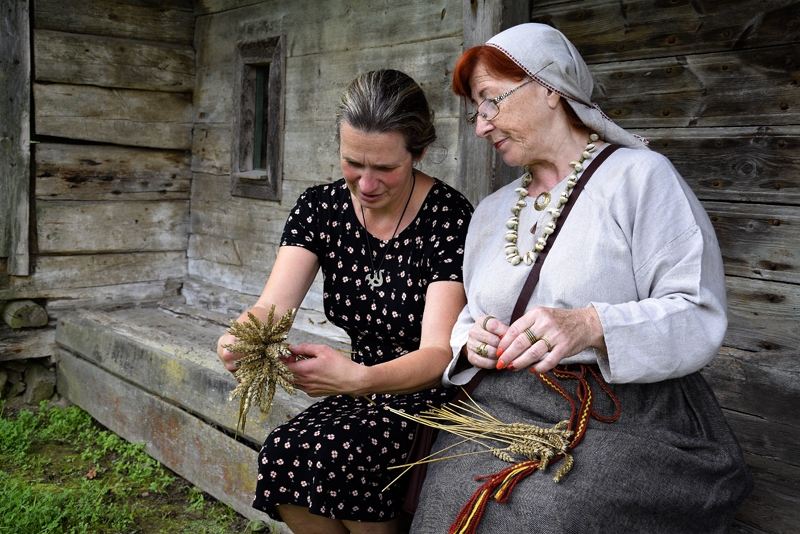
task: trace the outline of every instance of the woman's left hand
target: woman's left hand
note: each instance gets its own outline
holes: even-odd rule
[[[498,346],[498,369],[507,368],[518,370],[532,365],[531,372],[543,373],[556,367],[560,361],[576,354],[588,348],[594,348],[605,352],[606,348],[600,319],[593,306],[580,309],[566,309],[537,307],[529,311],[510,326]]]
[[[342,394],[348,394],[357,395],[365,367],[356,363],[329,346],[309,343],[288,346],[293,354],[304,358],[291,357],[283,360],[295,377],[294,385],[312,397],[318,397]]]

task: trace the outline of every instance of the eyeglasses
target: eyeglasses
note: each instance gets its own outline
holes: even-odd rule
[[[509,90],[495,98],[485,100],[478,106],[477,111],[467,114],[466,119],[469,124],[474,126],[479,115],[485,120],[490,121],[494,119],[500,113],[499,103],[517,90],[533,81],[533,78],[531,78],[518,86]]]

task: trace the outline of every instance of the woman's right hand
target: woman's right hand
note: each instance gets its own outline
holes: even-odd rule
[[[467,342],[462,350],[466,350],[466,355],[469,361],[474,367],[490,369],[495,369],[497,365],[497,348],[503,336],[508,329],[508,326],[503,324],[500,320],[490,315],[485,315],[480,317],[473,325],[469,333]]]
[[[227,332],[219,338],[217,345],[217,353],[220,359],[228,371],[234,373],[239,369],[237,361],[246,355],[239,353],[234,353],[223,347],[225,346],[233,344],[238,341],[236,337]]]

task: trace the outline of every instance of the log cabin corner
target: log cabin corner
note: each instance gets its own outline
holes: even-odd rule
[[[217,362],[214,343],[230,320],[252,304],[268,276],[288,210],[306,187],[340,178],[332,128],[337,96],[358,72],[385,67],[403,70],[420,82],[435,109],[439,139],[422,163],[424,171],[460,189],[474,203],[518,175],[465,127],[463,107],[448,89],[453,66],[461,51],[526,20],[552,24],[574,41],[597,80],[594,99],[620,125],[649,139],[651,148],[669,157],[702,201],[717,231],[725,261],[730,324],[721,354],[704,370],[743,448],[756,486],[737,514],[733,533],[800,532],[800,320],[800,235],[794,229],[800,218],[800,0],[390,0],[0,0],[0,309],[0,367],[14,360],[56,362],[58,391],[126,439],[146,442],[149,454],[247,517],[260,517],[250,508],[256,451],[267,430],[304,408],[307,398],[282,396],[276,409],[235,440],[236,411],[226,399],[235,382]],[[346,338],[323,320],[319,279],[304,304],[292,335],[344,344]]]

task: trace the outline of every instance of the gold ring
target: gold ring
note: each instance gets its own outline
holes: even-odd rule
[[[527,328],[522,332],[524,332],[526,336],[529,340],[532,346],[534,344],[540,339],[536,336],[536,334],[532,332],[529,328]]]
[[[487,344],[486,343],[482,343],[475,349],[475,353],[479,355],[484,357],[488,356],[488,353],[486,349]]]
[[[484,318],[483,322],[482,327],[484,330],[487,330],[487,324],[488,320],[494,318],[493,316],[489,315],[488,315]]]
[[[539,339],[545,342],[548,348],[548,351],[546,352],[550,352],[552,349],[551,343],[545,338],[543,337],[539,338]]]

